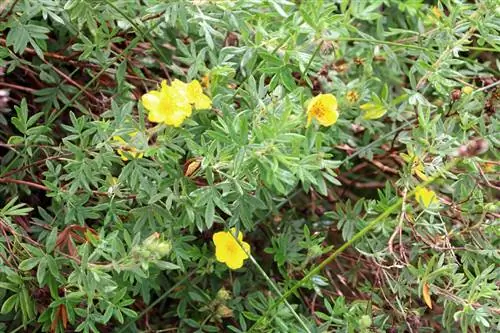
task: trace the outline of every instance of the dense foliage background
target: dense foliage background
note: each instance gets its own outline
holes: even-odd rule
[[[496,0],[459,1],[389,0],[345,1],[298,0],[182,1],[137,0],[5,0],[0,3],[0,332],[9,332],[426,332],[441,331],[490,332],[500,329],[498,278],[499,164],[499,94],[500,8]],[[212,109],[194,112],[179,128],[149,122],[140,97],[166,80],[199,81],[212,101]],[[242,231],[252,253],[241,269],[232,270],[216,260],[212,234],[234,227]],[[337,96],[339,120],[327,128],[314,121],[306,128],[306,110],[310,99],[323,92]],[[416,191],[432,189],[436,199],[426,205]]]

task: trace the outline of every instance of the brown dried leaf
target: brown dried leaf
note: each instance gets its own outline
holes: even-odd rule
[[[189,163],[186,168],[184,174],[187,177],[189,177],[195,173],[199,168],[201,164],[201,161],[199,160],[194,160],[190,162]]]
[[[424,283],[422,292],[424,301],[429,308],[432,309],[432,301],[430,295],[430,287],[428,283]]]

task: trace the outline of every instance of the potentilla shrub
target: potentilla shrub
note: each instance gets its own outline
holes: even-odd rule
[[[498,259],[499,121],[499,7],[496,0],[463,1],[377,0],[362,1],[280,0],[254,1],[8,0],[0,3],[0,332],[491,332],[499,329]]]

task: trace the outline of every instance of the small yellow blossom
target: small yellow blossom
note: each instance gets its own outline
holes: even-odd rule
[[[203,93],[202,88],[199,82],[195,80],[187,84],[179,80],[174,80],[170,86],[165,80],[162,81],[160,90],[154,90],[149,92],[142,96],[142,102],[146,110],[149,112],[148,117],[149,121],[157,123],[164,123],[178,128],[183,123],[185,119],[191,116],[193,107],[196,109],[209,109],[211,106],[211,99]]]
[[[229,232],[224,231],[218,232],[213,235],[213,241],[215,245],[216,249],[216,258],[219,262],[224,263],[231,269],[237,269],[242,267],[244,260],[248,258],[248,254],[250,253],[250,245],[243,241],[243,234],[239,231],[237,236],[238,242],[235,238],[236,230],[235,228],[231,228]]]
[[[366,103],[360,106],[360,107],[364,112],[362,117],[366,120],[372,120],[380,118],[387,112],[387,110],[383,105],[372,103]]]
[[[351,90],[347,92],[346,97],[347,101],[352,104],[356,103],[359,99],[359,97],[360,97],[358,92],[354,90]]]
[[[128,161],[128,157],[129,156],[130,156],[135,159],[136,158],[141,158],[143,157],[143,153],[138,151],[136,148],[128,144],[122,137],[118,136],[113,136],[113,141],[120,144],[120,149],[117,149],[117,152],[120,156],[123,161]],[[129,134],[130,137],[133,138],[137,135],[137,131]],[[128,154],[128,155],[124,153],[125,150]]]
[[[426,208],[429,208],[431,205],[439,203],[439,200],[438,200],[435,192],[431,190],[421,187],[417,187],[415,194],[415,196],[416,200]]]
[[[335,96],[331,94],[320,94],[313,98],[310,102],[307,109],[307,126],[309,126],[314,117],[321,125],[326,126],[330,126],[336,123],[339,115],[337,109],[337,101]]]
[[[474,90],[473,88],[469,86],[466,86],[462,88],[462,92],[465,94],[467,94],[467,95],[472,93]]]

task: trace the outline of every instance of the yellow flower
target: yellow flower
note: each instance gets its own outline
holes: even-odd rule
[[[462,92],[465,94],[467,94],[467,95],[472,93],[474,90],[473,88],[469,86],[466,86],[462,88]]]
[[[372,103],[366,103],[360,106],[360,108],[364,111],[363,118],[366,120],[372,120],[380,118],[387,112],[387,110],[383,105]]]
[[[213,236],[213,240],[216,248],[216,258],[219,262],[224,263],[231,269],[237,269],[242,267],[244,260],[248,258],[248,254],[250,253],[250,245],[243,241],[243,234],[239,231],[237,236],[238,242],[235,238],[236,230],[235,228],[231,228],[229,232],[224,231],[215,233]]]
[[[352,104],[355,103],[359,100],[359,96],[360,97],[358,92],[354,90],[351,90],[347,92],[346,98],[348,102]]]
[[[203,93],[200,83],[196,79],[188,84],[178,80],[174,80],[170,86],[164,79],[161,84],[161,89],[151,91],[142,96],[142,102],[146,110],[149,111],[148,117],[149,121],[157,123],[164,123],[175,127],[179,127],[187,117],[191,116],[193,107],[196,109],[207,109],[211,107],[211,99]]]
[[[118,136],[113,136],[113,141],[120,144],[120,149],[117,149],[117,152],[120,156],[123,161],[128,161],[128,157],[129,156],[130,156],[135,159],[136,158],[141,158],[143,157],[143,153],[138,151],[135,147],[129,145],[122,137]],[[133,138],[137,135],[137,131],[129,134],[130,137]],[[128,156],[123,152],[125,151],[128,153]]]
[[[415,194],[415,196],[416,200],[426,208],[429,208],[431,205],[439,203],[439,200],[438,200],[435,192],[422,187],[417,187]]]
[[[338,116],[337,105],[337,101],[335,96],[331,94],[320,94],[313,98],[310,102],[307,109],[307,126],[309,126],[314,117],[321,125],[326,126],[330,126],[336,123]]]

